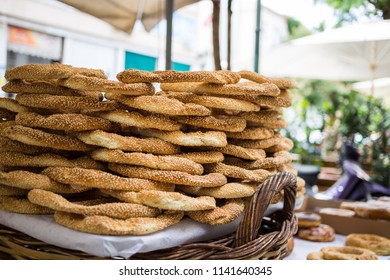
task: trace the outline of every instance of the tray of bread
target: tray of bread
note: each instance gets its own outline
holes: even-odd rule
[[[288,240],[297,228],[293,212],[297,200],[304,194],[304,183],[292,165],[292,141],[279,133],[288,124],[283,118],[283,109],[290,106],[292,97],[289,89],[296,87],[292,80],[271,78],[249,71],[193,71],[187,72],[126,70],[117,74],[117,80],[109,80],[103,70],[91,69],[56,64],[30,64],[8,69],[5,75],[7,82],[2,89],[11,96],[0,99],[0,109],[2,120],[0,124],[0,222],[4,236],[25,234],[31,238],[71,250],[80,250],[80,242],[69,246],[72,234],[80,235],[80,240],[92,239],[94,235],[103,238],[96,241],[104,247],[114,248],[104,252],[84,251],[92,257],[159,258],[249,258],[254,257],[279,258],[283,256]],[[243,254],[237,249],[266,236],[269,241],[255,252]],[[123,245],[114,242],[122,238],[133,238],[132,249],[122,253]],[[198,250],[195,254],[178,253],[184,245]],[[156,247],[140,246],[149,238],[155,236],[148,244],[160,244]],[[2,245],[9,243],[8,239],[1,241]],[[235,253],[227,254],[233,247]]]

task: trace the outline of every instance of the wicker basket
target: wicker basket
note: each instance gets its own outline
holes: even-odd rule
[[[286,255],[288,240],[297,232],[297,222],[293,212],[295,204],[296,186],[296,178],[289,173],[278,173],[265,181],[254,195],[245,210],[244,215],[235,233],[226,236],[218,239],[182,245],[172,248],[143,253],[138,253],[132,256],[131,259],[246,259],[281,259]],[[82,252],[60,248],[43,242],[9,228],[0,225],[0,259],[37,259],[41,260],[96,259],[105,259],[86,254]],[[263,216],[273,196],[280,191],[284,191],[284,204],[283,209],[275,212],[268,216]]]

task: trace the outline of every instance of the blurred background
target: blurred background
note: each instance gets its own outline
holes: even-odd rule
[[[4,74],[7,68],[30,63],[48,63],[59,62],[76,66],[103,69],[110,79],[115,79],[115,74],[130,67],[148,71],[168,69],[184,71],[226,69],[235,71],[242,70],[252,70],[271,77],[285,77],[295,79],[299,86],[294,91],[294,105],[283,113],[290,126],[281,132],[292,139],[295,145],[292,151],[299,172],[316,191],[323,191],[333,185],[343,173],[342,163],[347,142],[358,152],[358,161],[373,181],[390,189],[390,0],[298,0],[294,1],[282,0],[201,0],[114,0],[85,1],[29,0],[0,0],[0,86],[5,83]]]

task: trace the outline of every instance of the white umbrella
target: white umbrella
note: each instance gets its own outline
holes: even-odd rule
[[[380,98],[382,98],[385,106],[389,108],[390,108],[390,78],[378,78],[380,79],[376,79],[373,81],[365,81],[354,83],[352,84],[352,88],[357,91],[367,95],[372,95],[371,90],[374,86],[375,90],[374,96]]]
[[[371,80],[382,77],[390,77],[390,20],[383,20],[372,22],[355,24],[331,30],[290,41],[281,45],[273,51],[263,55],[261,72],[270,76],[304,78],[345,81],[356,81]]]

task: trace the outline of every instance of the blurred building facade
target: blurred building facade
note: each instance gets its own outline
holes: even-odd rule
[[[4,82],[4,73],[7,68],[28,63],[46,63],[59,62],[76,66],[103,69],[111,79],[115,79],[116,73],[128,68],[137,68],[145,70],[164,70],[165,60],[165,19],[149,32],[145,31],[141,23],[137,22],[131,35],[117,30],[104,22],[54,0],[0,0],[0,87]],[[212,3],[208,0],[204,0],[174,12],[173,25],[173,45],[172,64],[174,70],[210,70],[214,69],[213,60],[212,33]],[[253,69],[255,37],[256,0],[248,0],[244,2],[240,1],[233,1],[232,32],[232,70]],[[263,7],[261,15],[261,50],[265,51],[282,42],[287,36],[287,18]],[[226,64],[227,51],[227,22],[226,18],[227,0],[221,0],[221,49],[222,65]]]

